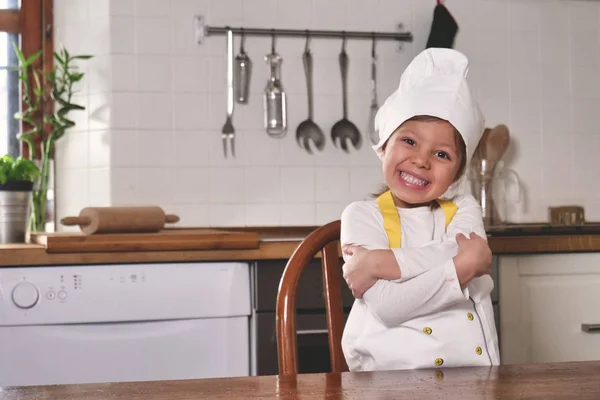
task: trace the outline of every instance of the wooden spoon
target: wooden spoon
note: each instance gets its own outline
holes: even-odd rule
[[[485,144],[485,157],[488,163],[490,173],[493,174],[496,165],[506,151],[510,141],[510,137],[508,128],[506,125],[500,124],[495,127],[490,131]]]

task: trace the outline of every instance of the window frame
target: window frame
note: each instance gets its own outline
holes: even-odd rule
[[[34,68],[42,68],[47,72],[51,71],[53,64],[53,0],[21,0],[20,8],[16,9],[4,9],[0,10],[0,32],[16,33],[20,35],[19,45],[26,58],[42,50],[42,54],[35,63]],[[29,154],[27,146],[21,142],[20,145],[20,152],[22,156],[28,158]],[[43,105],[44,109],[50,111],[53,107],[53,103],[49,102]],[[26,123],[20,121],[20,130],[28,129]],[[41,123],[43,112],[41,109],[36,117]],[[21,99],[19,109],[23,109],[23,103]],[[24,89],[21,85],[20,92]],[[38,140],[36,147],[40,145]],[[9,148],[11,148],[10,141],[9,142]],[[40,154],[39,149],[37,154]]]

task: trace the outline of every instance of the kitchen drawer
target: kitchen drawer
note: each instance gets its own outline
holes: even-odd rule
[[[274,311],[276,308],[276,299],[282,274],[288,260],[262,260],[257,262],[253,268],[253,279],[254,285],[253,302],[255,311]],[[304,270],[299,280],[297,295],[297,309],[302,311],[321,310],[325,308],[321,262],[320,258],[312,261]],[[342,284],[342,289],[343,303],[345,308],[350,308],[355,301],[342,276],[342,270],[343,260],[340,259],[340,277]]]
[[[581,329],[583,324],[600,325],[600,254],[573,254],[571,255],[554,255],[515,257],[501,264],[500,272],[502,283],[501,308],[502,312],[501,321],[504,363],[527,363],[596,360],[600,359],[600,330],[585,332]]]
[[[524,279],[521,289],[526,300],[526,312],[524,323],[531,342],[531,352],[532,362],[545,362],[591,360],[600,360],[600,330],[593,332],[582,332],[582,324],[595,324],[600,326],[600,275],[592,276],[577,276],[559,277],[553,276],[529,278]]]

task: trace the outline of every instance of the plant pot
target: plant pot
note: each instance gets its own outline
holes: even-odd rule
[[[31,196],[33,188],[33,183],[26,181],[12,181],[5,184],[0,184],[0,243],[25,243],[26,234],[28,226],[31,206]]]

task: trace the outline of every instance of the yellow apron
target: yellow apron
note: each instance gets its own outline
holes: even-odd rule
[[[383,217],[385,230],[387,234],[390,248],[401,248],[401,232],[400,217],[395,205],[391,191],[388,190],[377,198],[377,202]],[[450,222],[457,211],[457,206],[451,201],[438,199],[437,201],[444,212],[445,218],[445,225],[447,229]]]

